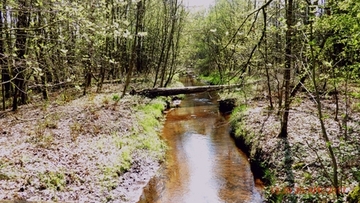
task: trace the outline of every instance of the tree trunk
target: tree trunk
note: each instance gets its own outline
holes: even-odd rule
[[[286,43],[285,48],[285,60],[284,81],[284,104],[283,117],[281,123],[281,130],[279,136],[280,137],[287,137],[288,131],[288,121],[290,106],[290,83],[291,77],[292,55],[292,48],[293,42],[292,38],[293,34],[293,0],[289,0],[287,1],[286,10],[286,22],[287,28],[285,38],[286,38],[285,43]]]
[[[167,39],[168,35],[168,26],[167,12],[166,4],[164,2],[164,13],[163,36],[161,46],[160,56],[158,61],[157,64],[156,70],[154,83],[153,86],[154,87],[156,86],[160,69],[161,69],[161,66],[165,52]],[[165,69],[165,64],[164,67]],[[163,72],[163,69],[162,70]]]
[[[145,64],[143,62],[143,58],[145,57],[142,57],[143,51],[143,44],[144,38],[140,36],[139,36],[137,41],[136,50],[137,55],[136,62],[136,68],[137,72],[141,73],[145,70],[144,69]],[[137,5],[141,7],[138,8],[138,14],[137,16],[139,24],[137,25],[138,27],[138,32],[143,32],[144,30],[144,24],[145,8],[146,3],[145,0],[144,1],[144,2],[140,4]]]
[[[5,68],[4,64],[5,64],[4,58],[5,60],[4,48],[3,25],[3,21],[5,21],[2,16],[3,16],[2,8],[0,8],[0,68],[2,72],[2,83],[3,83],[1,88],[2,90],[2,107],[4,111],[6,109],[5,102],[6,104],[5,89],[5,70],[4,72]]]
[[[85,67],[84,72],[84,84],[83,95],[86,95],[87,93],[87,89],[91,86],[92,78],[92,70],[91,57],[84,59],[84,62],[83,63]],[[88,54],[91,56],[91,53]]]
[[[44,59],[48,56],[47,55],[44,50],[44,47],[43,47],[45,43],[43,39],[44,37],[46,40],[47,36],[46,31],[42,29],[39,29],[38,32],[39,40],[37,43],[39,50],[37,54],[37,58],[39,66],[39,67],[42,71],[41,79],[41,83],[42,85],[41,90],[43,97],[44,100],[48,100],[49,99],[48,95],[47,84],[47,74],[49,65],[45,63],[48,60]],[[42,23],[43,17],[41,12],[38,12],[38,27],[42,27],[43,25],[43,21]]]
[[[264,30],[264,44],[265,54],[264,59],[266,74],[267,81],[267,85],[269,97],[269,101],[270,109],[273,109],[272,93],[271,88],[270,77],[268,63],[268,52],[267,33],[266,28],[267,30],[267,14],[265,8],[262,9],[263,13]],[[266,1],[265,2],[266,4]]]
[[[29,26],[29,8],[27,0],[19,0],[19,12],[18,16],[15,46],[16,46],[16,54],[17,56],[15,64],[14,73],[14,84],[15,86],[13,98],[13,106],[12,111],[16,111],[18,107],[18,95],[21,99],[21,103],[26,103],[27,97],[27,93],[25,77],[26,65],[24,61],[25,57],[26,50],[26,46],[27,34],[26,30]]]
[[[171,48],[174,42],[173,41],[175,29],[176,24],[177,20],[176,16],[178,8],[177,1],[177,0],[173,1],[172,1],[170,10],[171,10],[170,14],[171,18],[172,18],[170,31],[167,45],[165,57],[164,62],[163,70],[161,75],[161,79],[160,86],[163,87],[164,87],[164,82],[166,74],[166,70],[168,65],[168,61],[170,53]],[[164,3],[165,4],[165,0]],[[167,5],[163,5],[165,6]]]
[[[127,73],[126,79],[123,91],[121,97],[122,98],[124,97],[128,87],[129,86],[133,71],[135,65],[136,57],[136,48],[137,40],[139,36],[137,36],[139,27],[139,19],[138,15],[136,19],[136,23],[135,34],[134,39],[132,47],[132,51],[130,60],[129,69]],[[142,8],[142,1],[139,1],[137,5],[137,13],[142,12],[140,11]]]
[[[311,69],[312,77],[311,77],[313,84],[315,92],[315,97],[317,105],[318,117],[319,120],[321,125],[321,130],[323,138],[325,142],[325,144],[328,149],[330,158],[331,158],[333,170],[333,178],[329,177],[335,190],[337,198],[341,197],[340,196],[340,192],[338,176],[338,170],[337,172],[338,167],[337,160],[330,140],[329,139],[324,122],[324,120],[322,112],[322,106],[320,98],[316,76],[316,67],[318,66],[318,62],[316,58],[315,59],[314,49],[313,45],[310,44],[310,51],[312,60],[311,63]],[[311,19],[310,30],[310,42],[314,39],[313,34],[313,23]],[[324,170],[326,170],[325,167]]]
[[[172,49],[172,58],[170,68],[170,72],[166,82],[164,86],[166,87],[171,81],[175,73],[175,62],[177,58],[179,51],[179,46],[181,33],[182,29],[183,19],[184,9],[182,8],[180,12],[180,18],[178,23],[178,27],[176,40],[175,45],[173,42]]]
[[[139,91],[133,91],[132,94],[136,94],[145,96],[150,98],[154,98],[158,96],[168,96],[182,94],[188,94],[204,92],[215,91],[226,89],[237,88],[243,86],[243,84],[238,84],[236,85],[220,85],[200,86],[191,86],[187,87],[171,88],[160,88],[146,89]]]
[[[335,66],[332,66],[332,72],[333,84],[335,93],[334,97],[335,95],[335,104],[336,106],[335,111],[335,115],[334,120],[336,121],[340,120],[338,119],[339,109],[339,99],[337,87],[337,82],[335,80],[336,76],[335,71]]]

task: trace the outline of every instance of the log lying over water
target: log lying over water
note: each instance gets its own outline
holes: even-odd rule
[[[237,84],[235,85],[219,85],[199,86],[178,87],[176,88],[160,88],[146,89],[139,91],[135,91],[134,89],[131,93],[132,95],[139,94],[137,95],[142,95],[150,98],[154,98],[158,96],[168,96],[182,94],[188,94],[204,92],[216,91],[226,89],[236,88],[242,86],[241,84]]]

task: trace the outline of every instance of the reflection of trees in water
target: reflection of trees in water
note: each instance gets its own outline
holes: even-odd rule
[[[250,167],[250,165],[245,154],[240,151],[236,146],[234,142],[231,138],[229,134],[229,129],[228,120],[224,119],[223,117],[219,116],[216,121],[216,128],[214,128],[214,132],[211,138],[213,143],[215,143],[214,148],[214,152],[217,159],[215,169],[216,167],[216,177],[219,184],[218,196],[225,202],[237,202],[241,201],[245,202],[251,200],[252,198],[254,187],[255,187],[254,180]]]
[[[248,161],[246,156],[238,150],[229,134],[229,128],[228,121],[219,115],[216,104],[208,101],[216,101],[216,93],[203,93],[201,94],[187,95],[180,108],[174,109],[168,113],[162,136],[166,141],[170,149],[167,154],[166,161],[167,159],[166,169],[162,177],[162,185],[157,192],[161,198],[157,201],[152,202],[184,202],[192,200],[198,200],[201,202],[212,199],[208,202],[237,202],[241,201],[246,202],[252,198],[255,185]],[[194,85],[196,81],[188,78],[183,82],[187,85]]]
[[[176,191],[182,191],[186,190],[186,186],[188,182],[189,172],[188,165],[183,161],[186,161],[186,157],[184,153],[180,153],[184,151],[183,141],[184,137],[183,135],[186,131],[182,121],[171,122],[171,117],[168,116],[168,122],[166,122],[162,133],[163,137],[166,141],[169,147],[166,157],[166,164],[162,181],[164,185],[161,196],[158,202],[167,202],[163,200],[169,200],[175,196],[181,196],[181,194],[176,194]]]

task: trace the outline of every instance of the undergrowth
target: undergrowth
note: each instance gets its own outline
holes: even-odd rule
[[[47,171],[43,173],[40,173],[39,175],[40,183],[39,188],[40,190],[49,189],[53,189],[59,191],[60,191],[64,189],[66,185],[66,181],[64,173],[60,172],[57,172]]]
[[[144,106],[140,106],[136,115],[140,128],[139,132],[140,134],[138,138],[139,143],[138,147],[149,150],[157,156],[163,154],[165,147],[165,143],[160,139],[158,135],[162,125],[161,123],[161,119],[163,116],[163,112],[165,109],[165,104],[164,100],[160,99],[156,99],[151,101],[151,102]]]
[[[109,142],[113,144],[115,148],[115,152],[113,152],[111,163],[108,164],[102,168],[103,173],[102,184],[110,190],[115,189],[117,185],[116,178],[120,176],[130,169],[134,160],[134,157],[138,150],[146,150],[149,158],[160,159],[161,161],[164,157],[164,154],[166,147],[165,143],[160,139],[159,132],[162,125],[163,111],[165,108],[165,102],[161,99],[154,99],[147,103],[139,104],[135,109],[135,115],[137,122],[135,122],[130,133],[126,136],[120,135],[114,131],[109,141],[109,137],[102,139],[98,142],[98,148],[104,149]]]

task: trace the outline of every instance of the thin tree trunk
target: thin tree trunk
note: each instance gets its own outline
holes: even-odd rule
[[[5,88],[5,71],[4,71],[5,69],[4,64],[5,64],[4,60],[5,58],[4,49],[4,45],[3,38],[4,40],[3,33],[3,15],[2,8],[0,8],[0,68],[2,72],[2,83],[3,83],[1,88],[2,90],[2,107],[4,111],[6,109],[6,105]]]
[[[24,62],[26,50],[26,45],[27,35],[26,30],[29,26],[29,8],[27,4],[27,0],[19,0],[19,12],[18,16],[15,46],[16,46],[16,52],[17,58],[14,71],[15,78],[14,81],[15,87],[13,99],[13,106],[12,111],[16,111],[18,107],[18,95],[21,99],[21,103],[26,103],[27,98],[26,87],[25,75],[26,65]]]
[[[139,19],[138,15],[136,19],[136,23],[135,34],[134,39],[132,47],[132,51],[130,60],[129,69],[127,73],[126,79],[123,91],[121,97],[122,99],[125,95],[128,87],[129,86],[132,75],[133,70],[135,65],[136,57],[136,48],[138,36],[137,37],[139,26],[138,28],[139,23]],[[137,5],[137,13],[141,12],[142,11],[138,11],[142,8],[142,1],[139,1]]]
[[[292,55],[292,48],[293,42],[292,38],[293,34],[293,0],[288,0],[286,7],[286,25],[287,25],[285,45],[285,60],[284,81],[284,97],[285,95],[284,101],[284,105],[283,116],[281,124],[281,131],[279,135],[279,137],[287,137],[288,131],[288,121],[290,106],[290,83],[291,77]]]
[[[334,89],[335,93],[334,97],[335,95],[335,107],[336,105],[335,111],[335,115],[334,120],[336,121],[340,120],[338,119],[339,109],[339,100],[337,86],[335,79],[336,75],[335,74],[335,68],[333,65],[332,70],[332,74]]]
[[[176,16],[178,7],[177,2],[177,0],[176,0],[172,2],[171,6],[171,10],[170,15],[172,19],[171,27],[168,40],[165,57],[163,70],[162,72],[160,86],[163,87],[164,87],[164,83],[168,61],[169,56],[171,48],[174,42],[173,41],[175,29],[176,21],[177,20],[175,16]],[[164,6],[166,6],[165,4]]]
[[[345,141],[349,140],[348,139],[348,122],[349,106],[349,101],[348,90],[348,86],[350,74],[349,70],[346,71],[345,86],[345,115],[343,119],[344,138]]]
[[[268,55],[267,32],[266,30],[267,26],[267,14],[265,10],[265,8],[263,8],[262,11],[263,11],[263,15],[264,31],[264,40],[265,58],[264,60],[266,73],[267,82],[267,86],[268,90],[269,98],[270,109],[273,109],[272,93],[271,88],[270,79],[268,63]],[[266,1],[265,2],[266,4]]]
[[[47,80],[48,64],[46,64],[46,58],[45,60],[46,55],[43,45],[44,43],[42,37],[39,37],[39,40],[37,44],[39,51],[37,55],[39,66],[43,72],[41,76],[41,81],[42,85],[41,89],[44,101],[49,99],[48,95],[47,84]],[[43,17],[41,11],[39,11],[38,14],[38,27],[42,27],[42,21]],[[39,36],[43,36],[43,38],[47,38],[45,31],[41,31],[44,29],[39,29],[38,34]]]
[[[332,145],[329,139],[324,122],[323,114],[322,113],[322,109],[319,90],[318,89],[316,77],[316,72],[317,62],[315,58],[314,49],[312,45],[310,45],[311,56],[312,58],[311,66],[312,80],[315,92],[315,97],[317,105],[318,117],[321,125],[321,129],[322,135],[329,152],[330,157],[332,162],[333,172],[333,176],[331,181],[336,193],[337,198],[341,197],[340,196],[338,176],[338,172],[337,169],[338,167],[336,158],[333,150]],[[314,40],[313,39],[313,22],[311,22],[310,27],[310,41]]]
[[[164,32],[163,33],[163,37],[161,46],[161,50],[159,60],[157,64],[154,83],[153,86],[154,87],[156,86],[160,69],[161,69],[161,66],[165,52],[167,39],[168,35],[168,27],[167,29],[168,22],[167,24],[168,19],[166,18],[167,10],[166,4],[164,3],[164,22],[163,28]],[[165,64],[164,67],[165,69]]]
[[[137,42],[136,49],[137,55],[136,62],[136,66],[137,72],[143,73],[144,69],[143,56],[142,58],[143,46],[143,37],[139,37]],[[138,12],[139,12],[137,16],[139,24],[137,33],[139,32],[143,32],[144,30],[144,24],[145,8],[146,3],[145,0],[142,2],[144,3],[139,4]]]
[[[166,87],[171,81],[174,75],[175,71],[175,62],[177,58],[179,51],[179,46],[181,33],[183,20],[182,14],[183,16],[184,9],[181,10],[180,18],[178,23],[178,27],[176,41],[175,46],[173,43],[172,48],[172,58],[170,68],[170,73],[166,82],[164,86]]]
[[[96,90],[98,93],[101,92],[102,88],[105,78],[105,64],[107,65],[110,63],[107,61],[101,65],[100,68],[100,79],[98,82],[97,86],[97,90]],[[110,41],[111,41],[109,36],[107,35],[110,35],[109,31],[107,31],[105,42],[105,52],[108,57],[112,60],[112,56],[111,51],[109,47],[110,47]],[[106,19],[109,23],[110,25],[112,22],[112,18],[111,20],[113,13],[112,15],[112,11],[111,14],[107,13],[105,15]],[[108,9],[110,5],[109,6],[109,1],[106,1],[106,8]],[[111,7],[113,6],[111,1]]]

